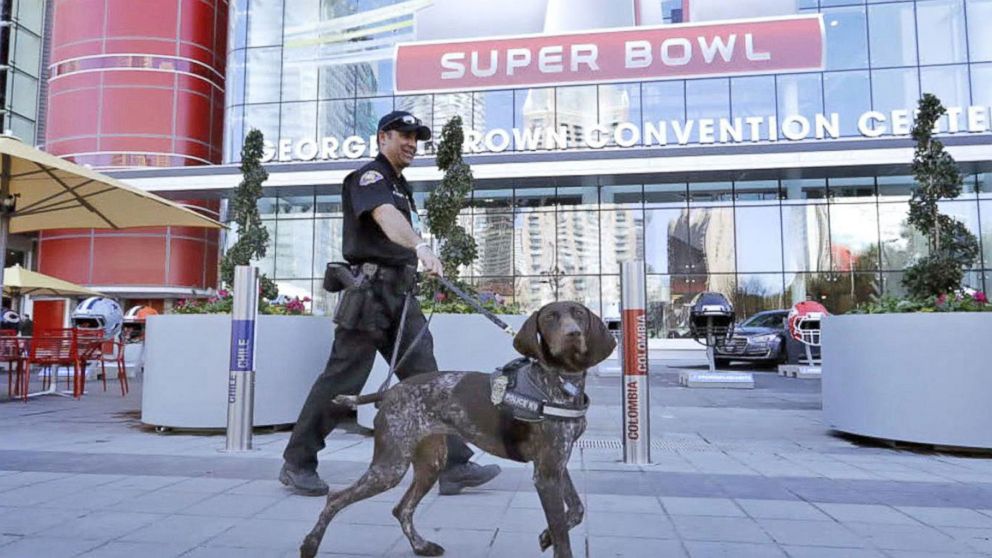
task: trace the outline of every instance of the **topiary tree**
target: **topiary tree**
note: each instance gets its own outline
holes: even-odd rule
[[[250,261],[265,257],[269,240],[269,233],[262,224],[258,208],[258,200],[262,194],[262,183],[268,178],[268,174],[261,164],[264,147],[264,140],[262,132],[253,128],[246,136],[241,152],[241,163],[240,167],[243,177],[230,202],[230,209],[237,227],[238,238],[234,245],[226,252],[221,262],[221,280],[224,285],[233,286],[234,268],[238,265],[248,265]],[[278,289],[272,280],[261,274],[260,279],[260,293],[262,297],[270,300],[278,297]]]
[[[960,290],[964,269],[970,266],[978,256],[979,246],[976,238],[962,223],[939,212],[939,200],[956,198],[960,194],[963,180],[952,156],[944,150],[943,143],[933,137],[935,125],[946,109],[935,95],[927,93],[919,100],[918,113],[911,133],[916,145],[912,169],[918,187],[912,195],[908,222],[927,237],[929,253],[906,269],[903,283],[913,298],[921,299],[938,294]]]
[[[445,277],[453,281],[458,281],[458,267],[471,264],[477,257],[477,246],[475,241],[458,222],[458,217],[472,189],[472,174],[470,166],[463,161],[461,152],[464,140],[462,128],[462,120],[458,115],[448,121],[443,128],[440,142],[437,149],[436,159],[437,167],[445,173],[439,186],[432,191],[426,202],[427,216],[427,225],[440,244],[439,256],[443,263]]]

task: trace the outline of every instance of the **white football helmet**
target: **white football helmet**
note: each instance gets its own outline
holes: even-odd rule
[[[71,314],[72,326],[83,329],[100,329],[104,331],[103,339],[108,340],[115,339],[120,333],[123,321],[123,314],[120,306],[115,300],[104,297],[90,297],[81,302]]]

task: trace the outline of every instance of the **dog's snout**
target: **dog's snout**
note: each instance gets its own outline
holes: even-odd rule
[[[573,338],[578,337],[582,335],[582,331],[579,328],[575,327],[571,329],[570,329],[565,332],[565,335],[570,338]]]

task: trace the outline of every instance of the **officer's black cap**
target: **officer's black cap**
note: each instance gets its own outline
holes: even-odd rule
[[[428,141],[431,137],[431,132],[430,128],[424,125],[421,120],[409,113],[404,111],[394,111],[380,118],[378,126],[378,131],[388,131],[392,130],[407,131],[416,131],[418,141]]]

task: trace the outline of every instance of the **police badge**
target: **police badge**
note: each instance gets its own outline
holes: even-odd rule
[[[384,178],[382,174],[377,171],[373,170],[369,170],[362,174],[359,181],[359,186],[365,186],[379,181]]]
[[[503,402],[509,380],[505,375],[498,375],[491,381],[491,401],[494,405],[498,405]]]

